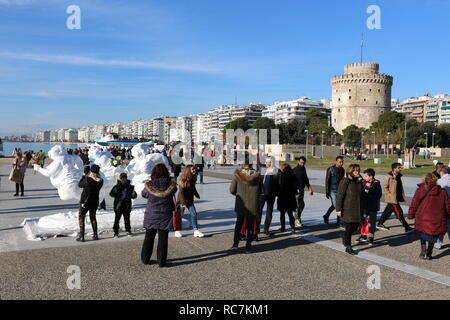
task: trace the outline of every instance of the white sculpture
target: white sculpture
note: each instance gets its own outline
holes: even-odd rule
[[[139,197],[143,189],[146,181],[150,180],[151,173],[155,165],[162,163],[170,170],[170,165],[168,159],[164,155],[157,153],[148,153],[150,145],[141,143],[133,147],[131,151],[133,158],[130,162],[126,169],[126,171],[134,186]]]
[[[119,176],[124,170],[120,166],[114,167],[111,163],[111,159],[115,158],[111,153],[107,151],[102,151],[98,146],[92,146],[89,150],[88,154],[91,164],[97,164],[100,168],[100,176],[103,180],[103,186],[100,192],[100,199],[106,199],[110,198],[109,193],[112,188],[117,182]]]
[[[64,147],[60,145],[56,145],[49,150],[48,155],[53,161],[52,163],[44,168],[42,168],[38,165],[34,165],[34,170],[49,178],[53,186],[58,189],[58,193],[61,200],[65,201],[72,200],[80,200],[81,190],[78,186],[78,184],[81,179],[83,172],[83,163],[80,157],[75,155],[69,155]]]

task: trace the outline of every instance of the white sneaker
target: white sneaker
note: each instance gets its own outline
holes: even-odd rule
[[[204,234],[198,230],[194,230],[194,237],[201,237],[199,238],[204,237]]]
[[[175,237],[180,238],[183,236],[181,232],[179,231],[175,231]]]
[[[442,249],[442,243],[439,239],[435,244],[434,248],[439,249],[439,250]]]

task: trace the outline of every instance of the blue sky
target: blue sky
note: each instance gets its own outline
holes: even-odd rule
[[[343,72],[343,64],[359,61],[360,36],[363,31],[366,39],[364,61],[381,63],[381,72],[394,75],[393,96],[403,99],[426,93],[450,93],[449,82],[450,67],[449,58],[450,46],[448,17],[450,2],[446,0],[427,0],[417,1],[395,0],[384,1],[346,0],[339,1],[267,0],[162,0],[158,1],[108,0],[0,0],[0,135],[26,133],[48,128],[73,127],[98,123],[124,122],[164,115],[185,115],[204,112],[218,105],[234,103],[236,95],[239,105],[255,102],[269,103],[306,96],[318,99],[331,97],[330,78]],[[378,5],[381,9],[382,30],[367,30],[368,5]],[[68,30],[66,7],[75,4],[81,8],[81,30]]]

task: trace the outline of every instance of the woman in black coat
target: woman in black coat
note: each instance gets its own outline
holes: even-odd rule
[[[281,171],[279,175],[279,190],[277,203],[278,209],[280,212],[281,232],[285,232],[285,217],[286,211],[289,218],[291,229],[291,233],[295,234],[295,220],[293,214],[297,207],[296,195],[297,191],[297,180],[295,175],[292,169],[288,164],[281,165]]]
[[[103,180],[100,178],[99,173],[100,169],[98,165],[93,165],[90,169],[90,171],[86,171],[79,183],[79,187],[83,189],[80,200],[79,219],[80,233],[76,240],[79,241],[84,242],[85,226],[85,217],[88,211],[93,231],[93,240],[98,240],[97,226],[96,213],[99,203],[99,194],[101,189],[103,185]]]
[[[146,232],[141,254],[141,259],[144,264],[149,264],[153,250],[154,240],[158,232],[158,240],[157,257],[159,266],[164,267],[166,263],[168,243],[168,235],[173,223],[173,212],[175,209],[175,201],[174,196],[177,190],[177,184],[175,179],[170,178],[170,174],[164,164],[158,164],[153,168],[150,181],[146,183],[144,190],[142,192],[142,196],[148,199],[144,215],[144,226]]]
[[[364,204],[365,194],[363,184],[363,180],[360,174],[360,166],[356,164],[352,164],[347,168],[346,177],[341,180],[338,189],[336,201],[336,213],[345,223],[345,231],[343,234],[343,243],[346,248],[346,252],[353,255],[356,254],[353,250],[351,244],[351,235],[359,228],[364,212]]]

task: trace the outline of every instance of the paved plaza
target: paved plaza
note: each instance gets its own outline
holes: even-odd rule
[[[169,241],[169,268],[160,268],[155,264],[141,265],[140,256],[143,234],[113,239],[113,233],[102,233],[99,241],[87,241],[81,245],[70,237],[53,238],[42,241],[28,241],[20,225],[25,218],[34,218],[78,209],[77,202],[62,202],[48,180],[29,169],[25,178],[25,198],[13,198],[14,185],[7,180],[9,166],[1,166],[0,215],[0,299],[398,299],[450,299],[450,246],[447,236],[442,250],[435,250],[436,260],[426,261],[418,259],[419,247],[415,233],[404,235],[398,220],[391,220],[386,224],[394,227],[389,231],[379,231],[376,236],[376,246],[356,246],[358,256],[350,256],[344,252],[339,231],[332,220],[330,226],[323,225],[322,216],[330,204],[322,193],[305,196],[306,207],[302,217],[306,226],[299,234],[277,233],[271,239],[261,235],[259,241],[254,243],[254,254],[229,254],[227,250],[231,247],[235,216],[233,211],[234,197],[228,193],[231,168],[208,171],[204,185],[197,185],[202,199],[196,202],[201,230],[206,234],[205,238],[193,238],[191,230],[184,230],[182,239],[171,237]],[[69,276],[67,269],[71,265],[79,266],[81,273],[81,289],[69,290],[66,283]],[[380,269],[380,289],[370,289],[367,283],[373,265]],[[322,186],[325,174],[324,170],[309,170],[312,185]],[[411,197],[419,178],[406,178],[407,196]],[[279,216],[276,211],[271,230],[279,229]],[[139,199],[135,207],[144,208],[145,200]],[[111,209],[111,200],[107,204]]]

